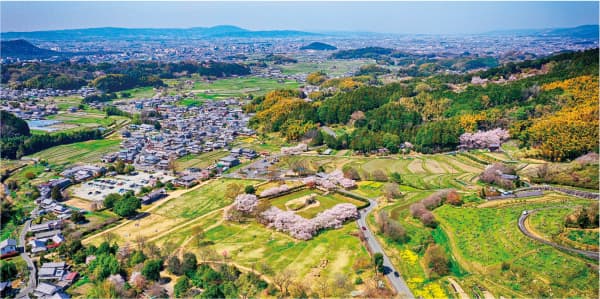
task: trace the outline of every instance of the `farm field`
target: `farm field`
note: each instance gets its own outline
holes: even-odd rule
[[[529,216],[527,220],[528,224],[533,231],[540,236],[548,240],[571,247],[587,250],[597,250],[600,239],[599,233],[599,229],[586,229],[566,228],[564,224],[566,216],[572,213],[576,210],[577,206],[573,205],[567,207],[559,206],[555,208],[541,210],[536,212]],[[587,248],[591,246],[593,248]]]
[[[517,227],[517,220],[522,211],[542,207],[547,207],[549,203],[530,203],[525,201],[511,205],[495,208],[464,207],[460,208],[444,205],[434,211],[442,229],[448,236],[448,243],[459,265],[467,271],[475,275],[482,275],[487,278],[483,285],[496,295],[508,296],[512,293],[528,297],[541,297],[550,294],[560,297],[591,297],[598,292],[598,275],[596,270],[590,269],[589,261],[565,253],[530,239],[521,233]],[[587,201],[568,197],[569,203],[583,203]],[[508,263],[508,269],[504,270],[500,269],[503,262]],[[564,271],[556,271],[556,265],[560,265]],[[487,281],[494,281],[500,286],[495,286]]]
[[[320,63],[314,62],[300,62],[292,64],[276,66],[285,74],[295,74],[302,73],[306,74],[319,71],[323,71],[329,75],[335,77],[340,76],[348,72],[355,72],[364,64],[374,63],[375,61],[371,59],[358,59],[354,60],[328,60]]]
[[[197,98],[206,99],[218,99],[241,96],[249,94],[258,95],[262,95],[274,89],[293,89],[298,88],[299,84],[295,81],[289,80],[283,82],[279,82],[275,79],[252,77],[244,77],[242,78],[221,79],[211,82],[195,82],[191,91],[197,93]]]
[[[207,167],[211,165],[216,161],[220,159],[229,155],[229,152],[225,151],[213,151],[199,154],[189,154],[175,160],[175,169],[178,171],[182,171],[187,168],[194,167],[199,168],[203,168]]]
[[[534,213],[528,217],[528,221],[534,231],[544,238],[549,240],[553,240],[557,235],[561,233],[564,227],[564,221],[566,216],[574,211],[574,207],[555,207],[557,208],[541,210]]]
[[[128,93],[131,95],[127,99],[151,98],[156,94],[156,92],[152,86],[147,86],[145,87],[139,87],[127,90],[121,91],[120,94],[124,93]]]
[[[314,172],[321,166],[328,172],[346,167],[352,167],[356,169],[363,180],[373,180],[373,172],[380,170],[388,174],[395,172],[400,173],[404,184],[409,187],[422,190],[446,188],[469,189],[477,182],[478,176],[483,169],[484,165],[456,156],[440,154],[436,155],[424,155],[415,157],[383,158],[372,158],[345,156],[313,156],[305,155],[282,157],[277,166],[284,169],[300,165],[307,167]]]
[[[536,242],[523,235],[517,228],[517,220],[523,210],[552,206],[558,208],[539,211],[546,213],[530,220],[545,219],[542,225],[551,229],[564,220],[564,215],[572,209],[560,209],[561,204],[578,205],[590,202],[584,200],[553,193],[531,199],[499,201],[479,204],[482,200],[471,196],[464,198],[466,204],[462,207],[442,206],[433,212],[440,224],[436,229],[427,228],[421,222],[410,215],[408,206],[424,198],[437,189],[455,187],[451,184],[440,182],[440,185],[429,190],[408,189],[402,186],[404,197],[383,208],[393,220],[399,222],[406,231],[409,238],[406,243],[397,243],[380,234],[378,236],[386,251],[409,285],[414,295],[426,298],[436,298],[450,296],[454,293],[453,289],[445,278],[429,278],[424,263],[424,251],[428,243],[432,241],[442,246],[450,257],[450,274],[472,297],[474,287],[478,288],[478,295],[483,296],[482,290],[487,290],[495,296],[540,297],[549,292],[560,297],[579,296],[588,297],[597,292],[597,273],[588,266],[590,261],[566,254],[553,248]],[[381,193],[382,183],[362,181],[355,192],[371,197],[378,197]],[[445,164],[466,163],[452,156],[427,156],[436,160],[440,167],[422,167],[429,172],[434,172],[433,168],[448,170]],[[569,271],[556,274],[555,268],[557,264],[564,264]],[[376,231],[375,218],[371,215],[368,224]],[[508,263],[509,270],[501,270],[502,261]],[[588,233],[580,238],[591,238]],[[387,167],[398,167],[396,164]],[[444,158],[440,164],[440,158]]]
[[[97,163],[101,157],[103,155],[110,152],[118,151],[120,142],[118,139],[103,139],[99,140],[93,140],[65,145],[62,145],[50,148],[28,156],[45,160],[52,164],[63,165],[78,163]]]

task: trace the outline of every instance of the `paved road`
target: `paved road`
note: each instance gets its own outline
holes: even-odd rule
[[[363,232],[366,238],[367,243],[373,253],[382,253],[384,258],[384,266],[387,270],[385,275],[389,280],[400,298],[415,298],[401,275],[396,276],[395,273],[399,273],[394,267],[374,235],[369,228],[366,222],[369,213],[377,206],[377,202],[375,200],[369,199],[370,205],[360,212],[360,217],[357,221],[359,227]],[[362,230],[363,226],[366,230]]]
[[[29,277],[27,285],[25,288],[21,289],[19,293],[15,298],[27,298],[28,294],[32,293],[37,286],[37,274],[36,268],[25,249],[25,238],[28,231],[31,223],[31,218],[25,222],[19,238],[19,243],[18,245],[24,249],[24,253],[21,253],[21,257],[25,260],[28,266],[29,272]],[[32,212],[33,213],[37,212],[37,208]]]
[[[586,257],[591,258],[597,260],[600,258],[599,253],[594,251],[590,251],[580,250],[564,246],[544,239],[537,236],[529,231],[525,225],[525,220],[532,214],[543,209],[538,209],[529,211],[525,214],[521,214],[518,222],[518,226],[521,232],[527,236],[533,239],[542,243],[556,248],[565,251],[586,256]]]

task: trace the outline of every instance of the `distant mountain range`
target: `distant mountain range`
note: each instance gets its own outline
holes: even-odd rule
[[[566,28],[542,29],[527,29],[509,30],[493,31],[485,33],[491,35],[537,35],[548,36],[567,37],[580,38],[599,39],[599,31],[600,25],[583,25],[578,27]]]
[[[310,36],[318,36],[322,34],[291,30],[278,30],[256,31],[249,30],[234,26],[224,25],[211,27],[197,27],[184,29],[152,28],[119,28],[111,27],[80,29],[52,30],[48,31],[18,32],[3,32],[0,36],[2,40],[15,39],[42,40],[47,41],[74,40],[91,40],[99,38],[105,40],[116,40],[139,39],[143,40],[172,39],[195,39],[226,38],[284,38]]]
[[[122,28],[110,27],[79,29],[51,30],[47,31],[17,32],[0,32],[0,39],[5,40],[21,39],[45,41],[82,40],[153,40],[231,38],[285,38],[331,36],[371,36],[380,34],[393,35],[389,33],[341,32],[325,32],[319,33],[291,30],[274,30],[254,31],[230,25],[221,25],[212,27],[174,28]],[[486,35],[531,35],[560,36],[582,38],[598,38],[599,25],[585,25],[572,28],[537,29],[506,30],[487,32]]]

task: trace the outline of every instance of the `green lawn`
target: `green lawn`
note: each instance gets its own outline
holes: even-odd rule
[[[233,200],[225,197],[226,192],[232,184],[240,184],[245,185],[258,183],[260,181],[228,179],[219,179],[210,182],[204,186],[186,193],[179,197],[171,200],[163,204],[152,213],[171,218],[186,218],[190,219],[198,217],[217,209],[224,207],[232,203]]]
[[[271,199],[271,205],[287,211],[285,203],[291,200],[312,194],[317,194],[316,200],[319,202],[319,206],[314,206],[301,210],[296,214],[308,219],[315,217],[319,213],[332,207],[340,203],[351,203],[357,206],[361,206],[365,203],[336,193],[332,193],[325,195],[319,190],[304,189],[293,193]]]

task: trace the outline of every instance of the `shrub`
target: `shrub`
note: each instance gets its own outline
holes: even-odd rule
[[[430,272],[429,276],[434,277],[437,275],[442,276],[448,274],[450,269],[449,264],[449,260],[444,250],[441,246],[435,244],[429,246],[426,251],[424,256],[425,262]]]

